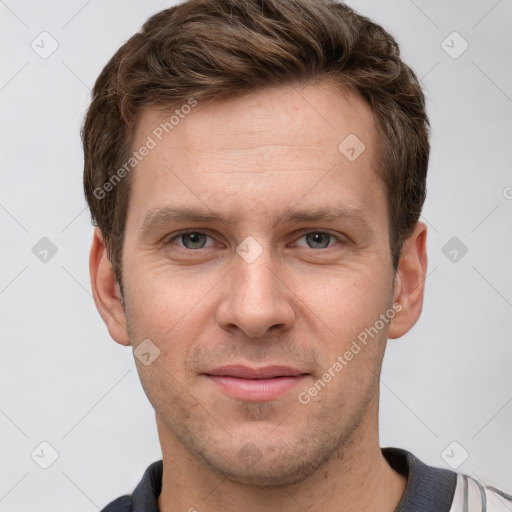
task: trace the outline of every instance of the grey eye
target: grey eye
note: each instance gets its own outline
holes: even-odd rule
[[[181,235],[181,241],[184,246],[189,249],[194,249],[203,248],[206,244],[207,235],[201,233],[195,232],[190,233],[186,233]]]
[[[329,246],[331,240],[331,236],[327,233],[315,232],[306,234],[306,240],[308,244],[311,248],[325,248]]]

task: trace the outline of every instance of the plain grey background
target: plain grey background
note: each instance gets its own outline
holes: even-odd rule
[[[153,14],[172,2],[123,0],[0,1],[1,36],[0,119],[1,165],[0,214],[2,240],[0,266],[1,353],[0,358],[0,511],[57,511],[94,512],[119,495],[131,492],[148,464],[161,457],[152,408],[142,391],[130,349],[112,342],[94,306],[89,287],[88,258],[92,229],[82,190],[83,162],[79,131],[95,79],[112,54]],[[432,150],[428,181],[429,190],[423,217],[428,224],[429,269],[423,315],[412,331],[400,340],[390,340],[382,375],[381,445],[407,448],[427,463],[441,467],[456,466],[458,470],[512,492],[512,387],[511,383],[512,333],[512,74],[511,1],[356,0],[348,3],[392,32],[401,44],[405,60],[414,68],[424,84],[432,127]]]

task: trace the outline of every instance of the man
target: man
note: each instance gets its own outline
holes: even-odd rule
[[[466,511],[511,509],[512,498],[465,475],[429,467],[404,450],[380,448],[378,432],[379,376],[387,339],[405,335],[421,314],[426,267],[426,226],[418,221],[424,201],[429,152],[428,125],[424,97],[414,72],[400,60],[398,45],[386,31],[341,3],[325,0],[192,0],[157,14],[113,56],[97,80],[84,127],[85,191],[96,227],[90,258],[91,282],[96,305],[115,342],[132,346],[141,381],[155,412],[163,459],[150,466],[132,495],[116,499],[103,511],[338,511]]]

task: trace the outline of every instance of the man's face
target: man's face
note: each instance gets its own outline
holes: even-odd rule
[[[135,349],[146,338],[159,348],[160,354],[148,367],[136,360],[143,387],[156,412],[160,436],[184,448],[197,461],[235,480],[262,485],[289,483],[309,474],[357,437],[366,436],[377,419],[378,377],[386,340],[387,322],[356,351],[352,342],[392,307],[394,276],[390,254],[386,191],[377,173],[374,119],[364,100],[329,85],[302,88],[282,87],[198,106],[152,149],[134,170],[123,252],[123,281],[130,340]],[[276,377],[268,381],[212,376],[219,367],[240,365],[254,369],[281,365],[297,370],[301,377]],[[147,110],[137,126],[133,149],[143,146],[156,127],[171,115]],[[219,219],[180,217],[181,210]],[[354,146],[355,135],[366,147],[355,160],[362,146]],[[321,379],[316,393],[310,389]],[[331,369],[331,379],[322,378]],[[354,355],[347,362],[346,352]]]

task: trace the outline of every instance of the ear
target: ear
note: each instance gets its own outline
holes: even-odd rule
[[[400,304],[401,308],[391,322],[388,333],[389,338],[399,338],[409,331],[417,321],[421,313],[423,304],[424,286],[426,275],[427,265],[426,242],[427,229],[424,223],[418,221],[411,236],[404,242],[395,278],[394,297],[394,304]]]
[[[93,296],[97,309],[106,325],[111,336],[117,343],[128,346],[130,343],[126,325],[126,318],[121,298],[120,287],[116,281],[114,271],[109,259],[101,230],[97,227],[95,230],[90,253],[89,266]]]

